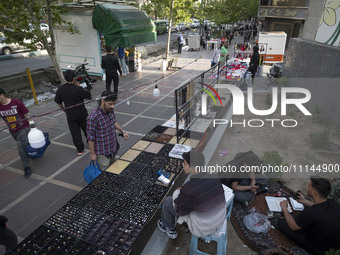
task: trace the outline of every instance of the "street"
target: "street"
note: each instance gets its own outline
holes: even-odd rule
[[[45,67],[52,66],[53,64],[48,55],[44,56],[40,56],[25,58],[20,58],[4,60],[0,61],[0,76],[25,71],[27,67],[31,69],[43,68]],[[167,39],[168,34],[166,32],[165,34],[157,36],[157,42],[165,42]],[[172,40],[177,37],[177,33],[173,32],[172,31],[171,36]],[[145,44],[140,44],[143,45],[147,45]]]

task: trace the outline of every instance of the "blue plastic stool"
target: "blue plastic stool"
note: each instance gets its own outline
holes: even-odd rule
[[[208,243],[211,241],[215,241],[217,244],[217,255],[226,255],[227,241],[227,221],[230,220],[233,203],[234,198],[234,194],[227,200],[226,205],[227,211],[225,220],[220,228],[214,234],[207,236],[203,237],[199,237],[192,235],[191,239],[189,255],[210,255],[208,254],[203,252],[198,249],[198,238],[203,239],[204,242]],[[224,186],[225,192],[226,195],[227,191],[225,187]]]

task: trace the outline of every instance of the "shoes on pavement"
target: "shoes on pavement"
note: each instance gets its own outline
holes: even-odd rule
[[[24,172],[24,176],[25,178],[29,178],[31,175],[31,171],[30,167],[25,167]]]
[[[82,156],[84,153],[84,151],[80,152],[77,153],[78,156]]]
[[[172,229],[172,230],[165,226],[164,225],[161,219],[157,221],[157,225],[160,230],[161,231],[167,234],[170,239],[176,239],[178,236],[177,230],[176,229]]]

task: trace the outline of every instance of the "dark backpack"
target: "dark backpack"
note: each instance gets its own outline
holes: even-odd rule
[[[177,42],[180,43],[181,39],[180,41],[180,36],[177,37]]]

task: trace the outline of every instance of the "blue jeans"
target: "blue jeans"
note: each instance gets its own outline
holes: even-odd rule
[[[129,72],[127,65],[126,66],[125,56],[122,58],[118,58],[119,62],[120,66],[121,65],[123,75],[124,74],[128,74]]]
[[[173,200],[171,196],[169,196],[165,198],[162,205],[162,211],[161,216],[163,224],[170,229],[174,229],[176,226],[177,221],[178,217],[176,214],[173,204]]]
[[[28,143],[28,134],[30,130],[29,128],[25,128],[13,134],[12,135],[12,136],[15,140],[17,142],[17,146],[19,154],[20,157],[24,168],[29,167],[29,157],[25,148]]]

